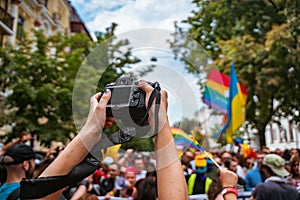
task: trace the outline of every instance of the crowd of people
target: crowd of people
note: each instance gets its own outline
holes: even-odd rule
[[[207,194],[210,200],[219,199],[217,196],[221,194],[222,188],[220,182],[218,179],[219,175],[216,165],[212,162],[211,157],[222,168],[226,168],[234,173],[239,177],[235,188],[240,192],[248,191],[252,199],[299,199],[300,187],[300,174],[299,163],[300,165],[299,149],[292,148],[292,149],[283,151],[279,149],[271,152],[267,147],[263,147],[262,150],[252,152],[252,153],[245,157],[241,148],[238,152],[229,151],[222,151],[214,150],[209,153],[186,151],[182,157],[181,161],[188,187],[189,194]]]
[[[245,157],[241,149],[235,152],[221,151],[200,152],[187,150],[179,158],[167,118],[167,94],[162,92],[159,114],[158,133],[154,140],[156,152],[151,153],[139,152],[129,149],[116,160],[105,157],[94,172],[83,178],[71,184],[58,184],[64,186],[45,196],[38,196],[44,199],[57,199],[61,197],[68,199],[98,199],[98,196],[105,196],[105,200],[114,197],[132,198],[137,200],[172,199],[188,199],[188,195],[206,194],[210,200],[220,199],[231,200],[237,199],[238,191],[251,191],[251,199],[295,200],[299,199],[298,189],[300,184],[299,165],[299,149],[292,149],[285,152],[277,151],[271,152],[265,147],[261,151],[253,152]],[[30,137],[30,133],[22,133],[19,139],[5,147],[1,155],[1,176],[0,199],[18,199],[21,192],[22,196],[22,182],[40,183],[44,184],[49,180],[59,180],[71,183],[69,174],[76,173],[74,169],[84,161],[89,152],[102,137],[99,133],[104,128],[112,125],[113,119],[106,117],[105,111],[106,105],[110,97],[110,91],[105,91],[100,99],[100,92],[90,98],[90,111],[86,123],[75,138],[65,147],[52,147],[43,159],[37,159],[37,155],[27,143]],[[145,91],[147,102],[153,89],[148,83],[141,81],[138,86]],[[149,124],[154,127],[154,107],[149,113]],[[33,183],[31,192],[40,194]],[[48,188],[41,188],[51,192]],[[36,179],[31,180],[34,176]]]
[[[181,163],[181,167],[189,195],[203,194],[207,194],[209,200],[222,199],[222,190],[224,189],[220,180],[220,171],[214,161],[222,168],[226,168],[237,175],[237,184],[233,187],[240,191],[252,191],[251,195],[253,199],[266,199],[273,195],[275,199],[284,194],[283,199],[298,199],[300,190],[300,153],[299,149],[293,149],[282,151],[278,149],[272,152],[266,147],[261,150],[257,151],[246,157],[241,152],[233,152],[217,150],[213,150],[209,152],[201,152],[186,150],[179,158]],[[119,154],[119,159],[115,160],[110,157],[105,157],[95,172],[89,176],[64,190],[63,194],[66,199],[98,199],[98,196],[105,196],[106,200],[112,197],[118,197],[138,199],[157,199],[157,191],[156,156],[155,152],[137,152],[133,149],[127,149],[125,153]],[[9,143],[3,150],[3,155],[8,155],[13,160],[2,160],[2,165],[0,195],[0,199],[6,195],[11,194],[15,189],[20,187],[20,181],[24,178],[38,177],[53,161],[65,148],[61,146],[51,148],[43,158],[34,152],[27,141],[31,138],[30,133],[21,132],[20,137],[28,139],[20,139],[13,143]],[[139,193],[136,191],[144,191]]]

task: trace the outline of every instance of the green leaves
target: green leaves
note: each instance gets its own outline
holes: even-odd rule
[[[81,57],[90,50],[92,43],[88,43],[87,37],[83,35],[70,36],[56,35],[48,38],[44,37],[43,32],[37,31],[33,40],[25,40],[18,44],[17,48],[8,47],[0,51],[3,56],[1,70],[1,78],[0,76],[1,89],[3,92],[8,91],[8,95],[2,108],[6,114],[1,115],[1,121],[5,124],[14,124],[13,133],[8,133],[14,135],[23,129],[30,129],[38,138],[44,144],[49,145],[52,140],[56,140],[65,142],[69,140],[70,134],[75,132],[72,115],[72,88],[75,77],[81,63]],[[70,46],[77,49],[73,51],[68,50]],[[80,39],[81,43],[77,43]]]

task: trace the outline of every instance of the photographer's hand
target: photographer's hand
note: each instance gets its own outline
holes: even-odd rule
[[[111,96],[111,92],[107,90],[102,96],[99,102],[98,102],[101,92],[96,94],[90,98],[90,108],[86,123],[80,131],[78,135],[74,138],[51,164],[46,169],[40,176],[41,177],[61,176],[67,174],[78,164],[86,157],[90,150],[101,138],[102,129],[107,126],[111,126],[114,120],[110,118],[106,118],[106,106]],[[43,199],[57,199],[61,192],[60,190],[54,194],[48,196]]]
[[[98,137],[100,132],[101,133],[103,128],[108,127],[113,125],[114,119],[111,117],[107,118],[106,115],[106,107],[111,95],[111,91],[107,89],[102,96],[100,100],[101,93],[96,94],[90,98],[90,108],[88,116],[85,124],[79,134],[83,134],[88,133],[96,134]]]
[[[168,104],[168,95],[166,91],[162,90],[160,91],[161,95],[161,98],[160,105],[156,105],[155,103],[155,99],[154,99],[148,114],[149,116],[148,118],[149,122],[150,126],[151,124],[152,129],[154,129],[155,117],[155,106],[159,106],[159,114],[158,112],[159,120],[159,125],[158,129],[160,130],[164,125],[164,124],[169,122],[167,122],[168,118],[167,114]],[[140,89],[142,89],[146,94],[146,107],[148,107],[148,104],[150,96],[154,88],[146,82],[144,81],[139,81],[138,85]]]
[[[167,112],[168,104],[168,96],[166,91],[161,91],[161,99],[158,117],[159,119],[159,126],[158,133],[155,139],[156,157],[157,165],[156,169],[157,175],[158,199],[163,200],[169,199],[178,200],[188,199],[187,187],[186,183],[178,156],[175,144],[173,138],[168,120]],[[154,89],[146,82],[140,81],[138,86],[146,93],[146,105],[148,106],[149,97]],[[155,116],[154,109],[154,102],[149,113],[149,122],[154,130],[154,120]],[[169,190],[170,187],[173,190]]]

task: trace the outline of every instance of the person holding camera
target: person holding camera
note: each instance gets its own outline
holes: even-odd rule
[[[173,138],[168,120],[167,112],[168,104],[168,97],[166,91],[160,91],[160,96],[161,98],[159,104],[154,103],[149,106],[148,121],[152,128],[158,130],[158,134],[155,138],[155,145],[157,161],[157,174],[158,196],[159,199],[170,199],[179,200],[188,199],[187,190],[184,176],[182,172],[181,166]],[[111,91],[106,89],[101,97],[101,93],[97,93],[90,98],[90,110],[85,124],[78,134],[60,154],[43,172],[40,176],[40,178],[53,177],[64,176],[72,171],[74,167],[81,163],[86,157],[97,142],[99,142],[103,136],[102,132],[103,128],[112,126],[114,119],[106,116],[106,106],[111,97]],[[151,94],[155,89],[145,81],[139,81],[138,86],[146,95],[146,106],[148,106],[148,102]],[[62,189],[42,198],[45,199],[58,199],[63,189]],[[159,116],[158,121],[155,116]],[[172,188],[172,190],[167,189]]]

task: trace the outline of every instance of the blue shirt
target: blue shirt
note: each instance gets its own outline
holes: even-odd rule
[[[15,190],[20,187],[20,182],[17,182],[8,184],[4,183],[0,188],[0,199],[3,200],[7,199],[8,196]]]
[[[263,182],[262,177],[261,179],[261,174],[258,167],[248,171],[245,178],[246,188],[247,191],[252,191],[256,186],[257,185],[262,182]]]

